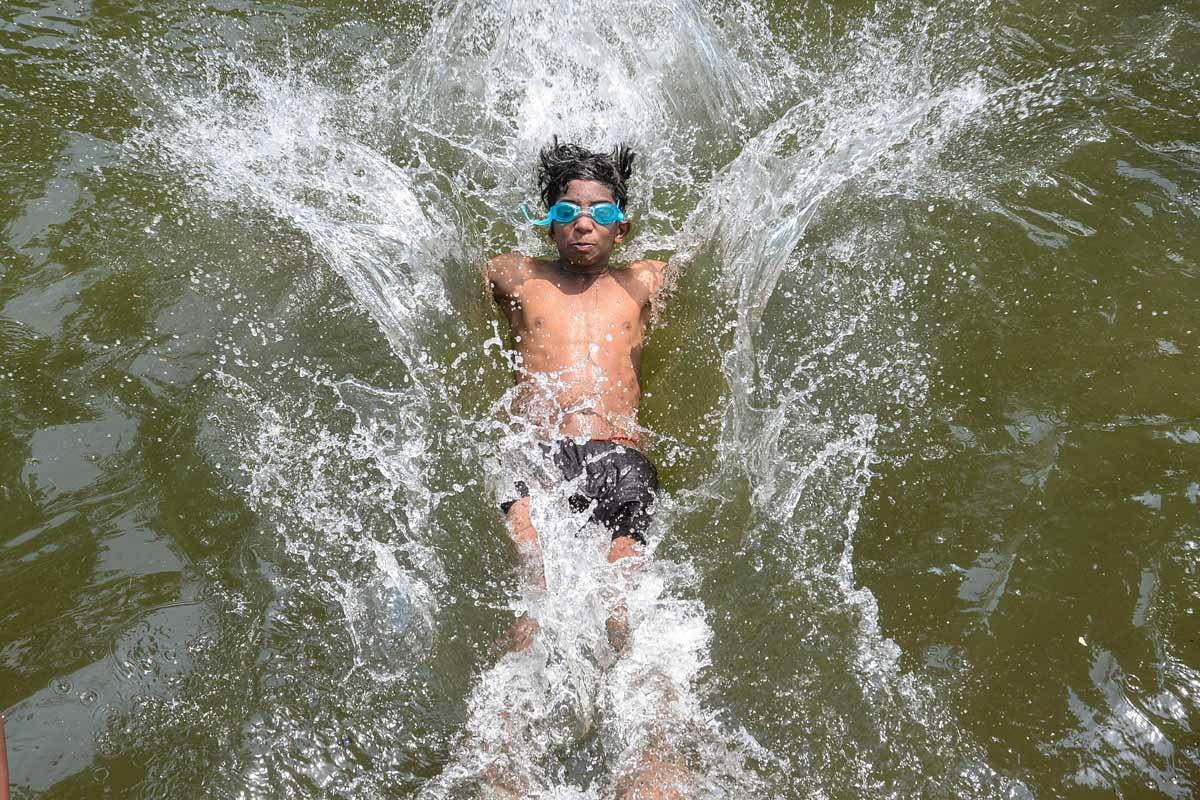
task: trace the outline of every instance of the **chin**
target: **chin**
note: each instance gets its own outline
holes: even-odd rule
[[[573,266],[589,268],[594,268],[605,265],[609,260],[611,253],[594,253],[586,257],[582,257],[566,255],[560,252],[560,256],[561,260]]]

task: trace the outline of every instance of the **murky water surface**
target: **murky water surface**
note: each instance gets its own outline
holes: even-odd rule
[[[1194,798],[1200,773],[1200,11],[1194,3],[757,3],[739,0],[394,3],[6,1],[0,9],[0,699],[7,716],[15,797],[474,797],[488,781],[533,797],[612,798],[649,752],[681,765],[689,798]],[[513,219],[518,202],[534,196],[534,150],[554,134],[600,147],[628,138],[641,150],[631,209],[637,232],[622,255],[670,258],[678,283],[646,355],[643,417],[665,488],[649,563],[629,576],[606,566],[602,536],[543,495],[533,508],[547,545],[547,590],[523,587],[494,500],[529,464],[527,435],[511,421],[506,332],[481,292],[479,266],[491,254],[546,245]],[[533,650],[501,658],[494,641],[524,611],[543,625]],[[633,638],[619,659],[607,644],[603,620],[628,595]]]

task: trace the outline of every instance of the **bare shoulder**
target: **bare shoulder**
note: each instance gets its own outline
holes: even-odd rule
[[[487,262],[485,270],[488,278],[503,279],[516,276],[528,270],[528,262],[533,261],[530,257],[518,252],[509,252],[492,258]]]
[[[630,263],[628,271],[633,279],[644,286],[651,297],[662,287],[665,277],[666,266],[665,262],[648,259],[644,259]]]
[[[631,263],[628,268],[630,279],[640,285],[645,293],[645,302],[650,312],[650,321],[652,325],[657,324],[662,320],[666,299],[671,287],[671,271],[667,263],[657,260],[645,259]]]
[[[534,266],[534,260],[520,252],[510,252],[495,257],[489,260],[485,266],[484,271],[488,292],[496,297],[510,296],[531,273]]]

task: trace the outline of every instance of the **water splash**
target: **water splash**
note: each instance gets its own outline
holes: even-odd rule
[[[404,685],[439,651],[452,604],[466,596],[446,559],[485,523],[449,508],[469,484],[446,491],[438,475],[481,475],[495,489],[519,477],[488,449],[527,435],[495,419],[506,403],[463,391],[459,363],[482,364],[487,356],[446,351],[437,337],[452,327],[482,332],[462,266],[515,243],[535,249],[532,233],[512,233],[503,220],[531,186],[532,154],[553,134],[598,145],[632,138],[645,154],[633,212],[642,232],[625,256],[666,249],[702,300],[725,305],[731,323],[720,361],[727,386],[714,481],[748,480],[752,519],[742,541],[755,561],[776,550],[780,589],[797,596],[788,612],[814,618],[825,653],[810,663],[821,674],[844,670],[856,683],[845,692],[866,707],[873,728],[844,743],[836,731],[820,731],[798,752],[752,705],[745,726],[714,711],[703,685],[715,634],[696,592],[706,576],[660,557],[627,584],[606,564],[596,531],[584,537],[553,491],[533,502],[546,553],[547,590],[524,593],[512,611],[527,613],[542,626],[535,646],[484,671],[469,694],[467,725],[431,795],[454,795],[490,781],[549,796],[609,796],[655,747],[678,754],[699,796],[873,792],[886,769],[904,776],[901,791],[934,785],[971,786],[979,797],[1001,785],[970,742],[960,742],[933,692],[899,670],[897,647],[880,634],[874,597],[854,582],[853,543],[882,421],[892,407],[920,407],[925,385],[921,348],[908,331],[907,265],[890,256],[901,227],[852,212],[832,244],[812,235],[830,211],[924,196],[913,187],[936,185],[940,150],[986,101],[976,75],[934,83],[926,57],[929,33],[920,19],[898,39],[865,26],[823,82],[776,50],[751,7],[717,25],[716,9],[685,1],[657,7],[630,0],[587,27],[535,3],[459,3],[445,9],[401,69],[382,69],[348,96],[293,68],[275,73],[235,58],[223,66],[238,79],[176,97],[146,147],[180,166],[207,197],[294,225],[382,330],[406,373],[404,389],[380,389],[356,380],[309,380],[298,397],[274,399],[250,368],[225,375],[223,390],[246,410],[231,421],[248,502],[278,537],[277,607],[293,592],[305,602],[334,601],[342,616],[326,633],[350,639],[355,668]],[[858,712],[841,700],[822,712],[820,688],[776,685],[788,720],[814,712],[835,728]],[[633,638],[618,660],[604,637],[604,622],[622,593],[629,598]],[[328,785],[340,768],[300,769],[264,749],[247,746],[257,760]],[[298,736],[296,719],[251,726]],[[671,537],[669,499],[658,536]],[[839,747],[850,755],[829,772]],[[350,108],[368,100],[374,116]]]

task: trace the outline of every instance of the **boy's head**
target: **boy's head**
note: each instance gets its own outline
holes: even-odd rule
[[[577,145],[559,143],[556,136],[551,145],[541,150],[538,177],[543,200],[548,209],[560,200],[572,203],[585,211],[598,204],[612,203],[624,210],[628,199],[627,184],[636,154],[624,145],[619,145],[609,154],[595,153]],[[573,221],[566,223],[551,223],[548,232],[558,248],[561,262],[584,272],[607,268],[614,246],[622,241],[630,229],[629,223],[624,221],[601,225],[586,213],[580,213]]]
[[[544,204],[547,209],[561,198],[571,180],[589,180],[604,184],[610,188],[614,201],[623,211],[627,210],[627,182],[632,173],[632,165],[637,154],[624,144],[617,145],[609,154],[596,153],[574,144],[560,144],[555,136],[552,144],[540,150],[540,164],[538,172],[538,179]]]

